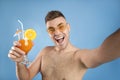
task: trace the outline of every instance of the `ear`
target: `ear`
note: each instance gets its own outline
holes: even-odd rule
[[[69,32],[70,32],[70,25],[71,24],[67,23],[67,27]]]

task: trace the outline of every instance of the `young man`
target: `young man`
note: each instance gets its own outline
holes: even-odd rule
[[[20,43],[16,41],[15,40],[14,45],[11,49],[8,55],[8,57],[15,61],[16,65],[16,70],[17,76],[19,80],[31,80],[37,73],[41,72],[42,76],[42,80],[81,80],[85,73],[88,68],[93,68],[98,66],[102,64],[118,58],[120,57],[120,29],[119,29],[108,37],[105,40],[100,47],[97,48],[92,50],[82,49],[77,48],[70,43],[69,38],[70,26],[66,21],[65,17],[64,16],[61,12],[57,11],[50,11],[47,15],[45,19],[46,24],[48,33],[50,37],[53,41],[55,44],[55,46],[48,46],[41,51],[36,58],[27,69],[26,65],[20,63],[23,61],[23,57],[25,52],[16,47],[16,45],[18,46],[22,45]]]

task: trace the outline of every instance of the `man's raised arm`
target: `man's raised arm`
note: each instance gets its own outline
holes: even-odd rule
[[[104,62],[111,61],[112,60],[120,57],[120,27],[119,29],[108,37],[99,48],[99,51],[98,49],[99,53],[98,51],[99,55],[101,56],[101,61]]]
[[[91,50],[84,50],[80,53],[83,53],[80,55],[81,61],[87,66],[85,67],[92,68],[98,66],[101,64],[105,63],[118,58],[120,57],[120,28],[112,34],[107,38],[105,39],[101,46],[95,49]]]
[[[16,41],[15,43],[14,41],[14,45],[10,51],[8,55],[9,58],[13,60],[16,64],[16,73],[18,80],[31,80],[39,71],[40,73],[40,67],[41,63],[40,65],[41,61],[40,63],[41,59],[41,56],[44,52],[44,50],[41,51],[41,53],[39,53],[35,60],[31,63],[31,64],[27,69],[27,66],[21,63],[24,59],[23,60],[25,53],[25,52],[20,49],[16,47],[17,46],[15,45],[20,46],[20,43]]]

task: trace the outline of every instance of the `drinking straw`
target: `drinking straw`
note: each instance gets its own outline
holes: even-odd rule
[[[24,32],[23,23],[18,19],[19,24],[20,23],[22,31],[22,37],[24,40]]]

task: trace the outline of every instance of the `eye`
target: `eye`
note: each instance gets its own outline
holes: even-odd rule
[[[61,31],[64,31],[65,29],[65,25],[61,25],[59,27],[58,25],[58,29]]]
[[[50,27],[47,29],[48,33],[52,34],[50,33],[54,33],[55,29],[53,27]]]

